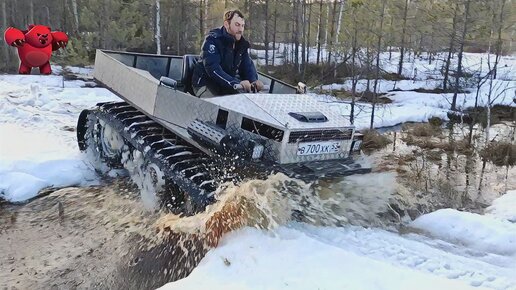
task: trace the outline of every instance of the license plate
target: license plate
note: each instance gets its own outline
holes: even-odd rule
[[[332,141],[328,142],[315,142],[299,143],[298,148],[297,155],[306,155],[325,154],[338,153],[340,150],[340,146],[341,148],[340,142]]]

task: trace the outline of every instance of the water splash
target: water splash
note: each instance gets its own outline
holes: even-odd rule
[[[164,215],[157,221],[156,226],[160,234],[166,236],[171,232],[184,234],[189,236],[203,239],[207,248],[217,246],[221,237],[226,233],[246,226],[272,231],[279,226],[284,225],[293,220],[321,226],[341,226],[345,224],[366,225],[378,225],[382,223],[380,214],[388,211],[389,202],[395,190],[395,175],[391,173],[380,173],[352,176],[336,180],[316,183],[306,183],[278,173],[270,176],[264,180],[251,180],[243,182],[238,185],[230,184],[224,184],[216,191],[216,198],[217,202],[207,207],[205,211],[196,215],[188,217],[181,217],[171,214]]]

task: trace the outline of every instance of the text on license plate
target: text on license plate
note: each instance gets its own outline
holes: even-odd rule
[[[308,155],[321,154],[338,153],[340,150],[341,145],[340,142],[332,141],[328,142],[315,142],[299,143],[297,153],[297,155]]]

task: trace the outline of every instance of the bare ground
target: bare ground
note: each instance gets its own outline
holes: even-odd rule
[[[144,209],[133,188],[125,182],[117,182],[103,187],[77,188],[64,188],[24,205],[0,205],[0,289],[153,289],[171,281],[184,277],[197,265],[204,254],[201,250],[198,255],[183,255],[184,251],[177,246],[178,237],[170,237],[165,241],[157,242],[153,239],[154,223],[158,215]]]

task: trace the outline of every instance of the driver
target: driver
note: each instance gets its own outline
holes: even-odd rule
[[[235,94],[234,85],[240,84],[245,92],[251,92],[253,89],[259,91],[263,89],[263,83],[259,80],[255,67],[249,55],[248,50],[250,46],[249,42],[242,36],[244,30],[245,22],[243,14],[238,10],[229,10],[224,15],[224,23],[222,27],[211,30],[205,39],[203,44],[199,62],[195,65],[192,80],[193,89],[196,96],[205,98],[220,95]]]

